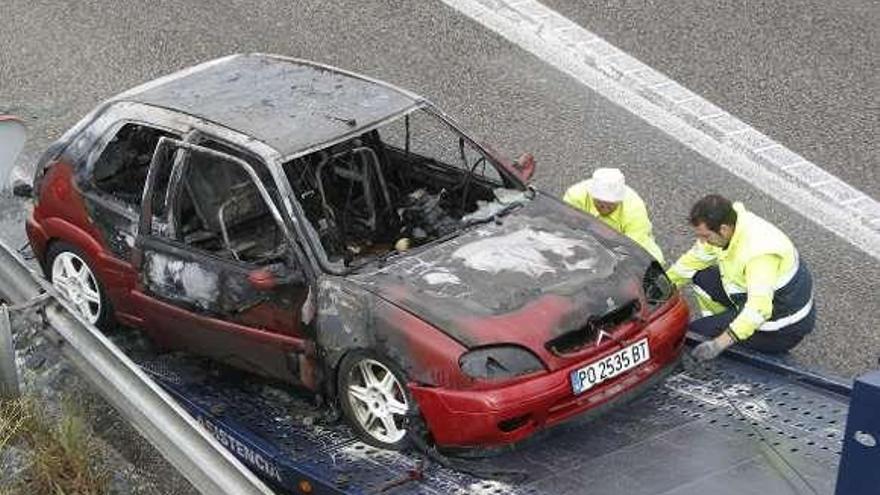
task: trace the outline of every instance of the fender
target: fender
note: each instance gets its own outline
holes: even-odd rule
[[[45,271],[45,257],[47,246],[51,240],[42,225],[36,220],[32,211],[26,221],[25,227],[32,250],[36,259],[39,263],[41,268]]]
[[[42,220],[40,223],[50,242],[57,240],[62,240],[71,244],[81,249],[90,259],[96,269],[101,270],[97,265],[102,257],[103,247],[89,233],[77,226],[65,220],[58,217],[50,217]]]
[[[134,283],[136,278],[136,273],[128,262],[119,259],[112,255],[108,254],[102,245],[96,241],[94,237],[81,228],[59,217],[50,217],[42,220],[40,224],[48,239],[46,250],[53,241],[59,240],[69,243],[82,250],[95,270],[95,274],[105,287],[112,302],[117,309],[124,311],[127,294]],[[48,272],[49,267],[45,265],[45,270]],[[44,260],[44,264],[49,260]]]
[[[471,384],[472,380],[461,373],[458,364],[458,357],[467,349],[427,322],[368,291],[355,288],[355,284],[345,283],[338,279],[326,278],[319,281],[316,343],[319,349],[324,373],[329,378],[324,385],[329,397],[335,396],[335,386],[339,362],[349,352],[356,349],[371,349],[393,361],[407,376],[412,382],[430,386],[465,387]]]

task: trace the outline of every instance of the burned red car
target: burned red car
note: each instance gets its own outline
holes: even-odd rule
[[[463,132],[452,120],[421,97],[381,82],[327,66],[277,56],[249,54],[218,59],[142,85],[106,101],[51,146],[39,162],[34,183],[34,207],[26,228],[34,253],[53,284],[87,320],[105,328],[116,322],[141,328],[161,347],[189,351],[311,390],[330,404],[338,404],[359,436],[374,445],[397,448],[416,427],[441,447],[492,447],[519,441],[539,429],[628,397],[670,371],[681,351],[689,311],[658,263],[636,245],[592,218],[527,185],[533,162],[507,162]]]

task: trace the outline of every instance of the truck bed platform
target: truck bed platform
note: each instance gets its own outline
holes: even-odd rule
[[[505,494],[756,494],[833,493],[849,399],[833,387],[811,385],[795,375],[768,371],[732,358],[722,358],[708,365],[675,373],[637,398],[593,421],[574,420],[544,433],[502,454],[478,459],[453,458],[454,470],[415,451],[407,453],[378,450],[357,440],[342,420],[327,419],[326,410],[315,405],[309,396],[280,385],[175,353],[139,361],[147,371],[238,457],[281,493]],[[486,479],[464,472],[495,473],[495,479]]]

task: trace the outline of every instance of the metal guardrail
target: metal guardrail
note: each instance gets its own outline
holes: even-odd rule
[[[11,325],[7,308],[5,305],[0,305],[0,399],[14,398],[19,395],[19,386],[13,342],[11,332]]]
[[[61,351],[82,376],[89,380],[108,402],[124,417],[201,493],[240,495],[274,493],[206,431],[178,404],[96,328],[80,319],[57,294],[47,281],[29,269],[17,254],[0,241],[0,297],[13,304],[22,304],[37,298],[44,291],[50,295],[43,310],[48,327],[54,331],[55,340],[61,342]],[[11,342],[2,341],[4,310],[0,310],[0,353],[11,348]],[[9,355],[0,354],[0,372],[7,371]]]

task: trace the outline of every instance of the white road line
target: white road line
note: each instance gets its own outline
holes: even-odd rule
[[[631,112],[716,164],[875,258],[880,260],[880,203],[727,113],[721,109],[553,10],[534,0],[440,0],[446,4],[543,60],[609,100]]]

